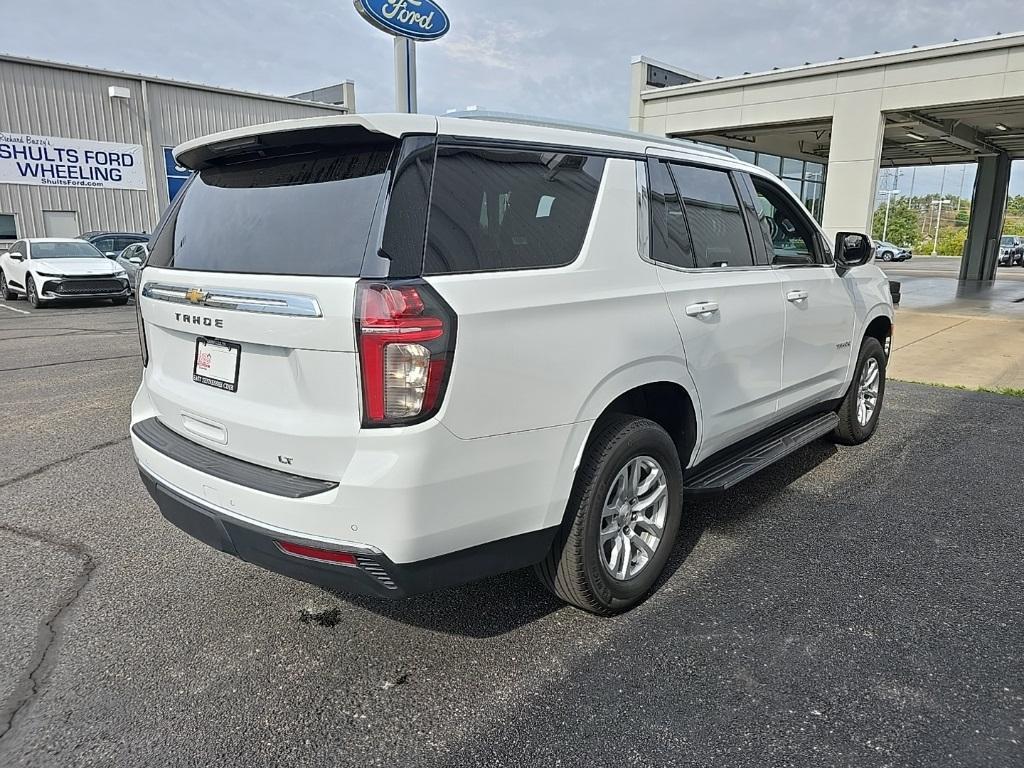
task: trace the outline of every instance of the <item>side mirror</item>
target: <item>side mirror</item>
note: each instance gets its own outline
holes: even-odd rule
[[[138,266],[142,265],[143,261],[141,257],[135,256],[128,259],[129,263]]]
[[[107,252],[106,251],[105,256],[110,259],[116,259],[119,253],[115,252]]]
[[[869,263],[875,254],[875,245],[869,236],[860,233],[840,232],[836,236],[835,259],[838,266],[848,268],[859,266]]]
[[[24,255],[18,252],[10,252],[9,255],[12,260],[17,261],[24,261],[25,258]]]

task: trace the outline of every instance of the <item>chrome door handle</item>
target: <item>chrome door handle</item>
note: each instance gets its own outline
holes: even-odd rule
[[[809,295],[807,291],[799,290],[795,290],[789,292],[786,297],[788,301],[795,303],[807,300]]]
[[[719,312],[719,305],[715,302],[701,302],[689,305],[685,308],[685,312],[688,316],[695,317],[706,317]]]

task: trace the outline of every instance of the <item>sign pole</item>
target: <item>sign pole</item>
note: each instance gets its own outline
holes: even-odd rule
[[[396,36],[394,41],[395,59],[395,79],[396,111],[400,113],[414,113],[418,112],[417,97],[416,52],[415,42],[407,37]]]

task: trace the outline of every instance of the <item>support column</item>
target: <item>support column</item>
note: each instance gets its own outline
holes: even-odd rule
[[[408,38],[395,36],[395,59],[396,111],[400,113],[414,113],[418,112],[417,97],[416,50],[415,42]]]
[[[970,222],[960,272],[960,280],[991,280],[995,277],[999,247],[1009,186],[1011,165],[1009,157],[1005,153],[997,156],[982,157],[979,161],[972,201]]]
[[[629,109],[629,129],[632,131],[643,132],[643,103],[641,94],[646,85],[647,75],[647,64],[638,56],[633,58],[630,69],[631,77]]]
[[[875,204],[877,181],[883,141],[884,117],[881,111],[881,90],[838,94],[835,99],[822,222],[823,227],[831,239],[840,231],[870,233]]]

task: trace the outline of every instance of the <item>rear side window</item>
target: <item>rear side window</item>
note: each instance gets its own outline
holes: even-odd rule
[[[678,194],[666,163],[658,160],[648,160],[650,190],[651,234],[651,258],[657,262],[691,268],[695,266],[691,244]]]
[[[672,163],[671,170],[683,202],[683,206],[691,238],[695,262],[697,268],[752,266],[754,261],[743,215],[735,188],[728,172],[709,168]]]
[[[431,200],[424,273],[430,275],[556,267],[571,263],[579,254],[591,219],[605,163],[603,158],[561,152],[479,148],[440,147],[437,154]]]
[[[152,244],[148,265],[198,271],[345,277],[359,277],[379,195],[385,182],[394,144],[336,149],[207,168],[196,174]]]

